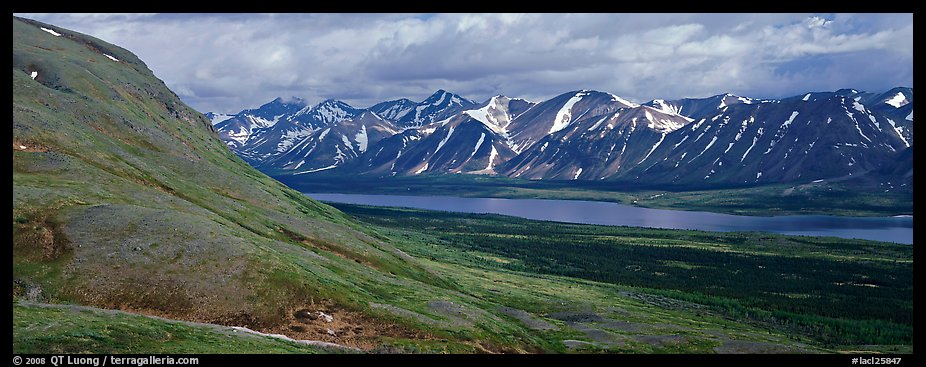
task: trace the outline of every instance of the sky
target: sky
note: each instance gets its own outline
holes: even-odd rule
[[[538,102],[572,90],[589,89],[613,93],[639,103],[658,98],[706,97],[727,92],[755,98],[778,98],[814,91],[830,91],[846,88],[875,92],[898,86],[913,86],[913,14],[454,14],[16,14],[97,37],[134,52],[189,105],[203,112],[235,113],[246,108],[255,108],[278,97],[301,97],[313,105],[331,97],[363,109],[381,101],[403,98],[420,101],[440,88],[480,102],[499,94]]]

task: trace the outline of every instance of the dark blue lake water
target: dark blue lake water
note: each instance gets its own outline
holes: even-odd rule
[[[674,229],[689,229],[711,231],[760,231],[794,235],[825,236],[866,239],[908,244],[913,243],[913,218],[908,216],[863,218],[813,215],[804,215],[765,217],[741,216],[704,212],[655,209],[643,208],[608,202],[564,200],[479,198],[470,198],[435,196],[371,195],[357,194],[305,193],[316,200],[343,203],[401,207],[471,213],[491,213],[514,216],[531,219],[590,224],[631,226]]]

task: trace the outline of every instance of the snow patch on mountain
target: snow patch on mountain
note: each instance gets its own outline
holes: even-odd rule
[[[910,144],[898,128],[893,120],[889,118],[887,118],[888,123],[889,123],[895,132],[898,136],[902,140],[906,147],[910,147]]]
[[[656,109],[664,113],[671,114],[676,114],[680,115],[681,108],[670,104],[666,101],[662,99],[656,99],[652,101],[652,103]]]
[[[571,110],[574,105],[582,100],[589,93],[585,92],[579,92],[569,99],[557,113],[552,126],[548,133],[551,134],[561,130],[568,126],[570,124],[572,117],[572,112]]]
[[[40,29],[53,35],[53,36],[60,37],[61,35],[61,34],[53,30],[48,28],[40,27]]]
[[[713,136],[712,139],[704,149],[696,156],[689,161],[689,163],[692,162],[699,157],[705,153],[717,140],[718,139],[717,136]]]
[[[453,133],[454,132],[454,128],[455,127],[451,126],[447,134],[439,143],[434,153],[435,154],[441,150],[441,149],[449,139]]]
[[[494,161],[498,154],[496,149],[493,145],[492,147],[492,151],[491,151],[487,167],[484,169],[488,170],[492,170],[494,166]]]
[[[353,146],[353,145],[347,136],[342,135],[341,137],[342,141],[346,147],[352,150],[354,149]]]
[[[617,102],[628,106],[632,108],[635,108],[640,106],[639,104],[632,102],[616,95],[612,94],[608,93],[612,98],[612,100]]]
[[[592,126],[587,130],[590,131],[597,129],[605,120],[606,120],[611,116],[606,115],[599,120]],[[616,117],[620,115],[619,114],[617,114],[612,117]]]
[[[899,108],[904,106],[910,103],[904,94],[899,92],[889,99],[885,101],[885,103],[894,107]]]
[[[368,141],[369,143],[367,132],[365,125],[361,125],[361,130],[355,135],[354,139],[358,144],[358,148],[361,153],[366,151],[368,147]]]
[[[640,164],[646,160],[661,144],[664,140],[666,136],[666,133],[662,133],[660,138],[659,140],[651,149],[642,160],[637,163]]]
[[[756,134],[753,138],[753,141],[751,145],[745,152],[741,159],[741,164],[745,159],[746,157],[755,146],[760,137],[762,136],[764,132],[764,128],[759,128]]]
[[[331,128],[327,128],[323,131],[322,131],[317,139],[318,141],[322,141],[329,132],[330,132]]]
[[[657,118],[648,110],[659,111],[649,106],[643,106],[645,118],[648,120],[648,127],[655,130],[668,133],[679,129],[685,126],[687,124],[667,118]],[[663,113],[679,117],[687,122],[691,122],[693,119],[674,113]]]
[[[317,172],[327,170],[332,169],[337,167],[337,165],[331,165],[326,167],[299,172],[293,173],[295,175]]]
[[[473,157],[479,149],[484,141],[485,137],[485,133],[479,133],[481,134],[479,139],[477,142],[473,151],[470,155],[470,157]]]
[[[797,111],[793,111],[789,118],[784,122],[782,124],[780,128],[781,129],[785,129],[789,127],[789,126],[799,114],[799,112]]]
[[[210,113],[211,119],[212,126],[227,120],[231,118],[236,117],[236,115],[232,115],[217,113]]]
[[[303,138],[308,136],[312,134],[313,130],[311,129],[298,129],[296,130],[291,130],[282,135],[282,136],[277,146],[276,152],[287,152],[297,141],[303,141]]]
[[[502,100],[503,96],[495,96],[490,99],[486,105],[478,109],[464,111],[463,113],[475,119],[496,133],[507,137],[507,131],[506,126],[510,123],[511,117],[508,112],[507,107]]]
[[[578,169],[575,174],[573,178],[572,179],[576,181],[581,174],[583,170],[582,168],[578,168]]]

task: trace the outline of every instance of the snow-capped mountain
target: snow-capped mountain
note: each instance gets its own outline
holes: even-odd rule
[[[289,117],[288,120],[293,121],[297,121],[317,129],[330,125],[336,122],[350,119],[358,115],[362,110],[355,108],[341,101],[330,99],[322,102],[316,106],[306,107]]]
[[[912,183],[912,165],[907,171],[904,158],[912,149],[913,88],[895,88],[883,93],[869,93],[848,89],[831,92],[812,92],[775,100],[752,99],[727,93],[705,98],[657,99],[641,104],[604,92],[587,90],[571,91],[539,103],[498,95],[478,104],[441,89],[420,103],[405,99],[383,102],[366,109],[356,109],[340,101],[328,100],[315,106],[287,107],[288,114],[258,113],[248,110],[216,123],[216,129],[233,150],[260,169],[277,174],[309,174],[322,171],[374,175],[409,175],[451,173],[494,174],[534,179],[580,180],[610,180],[689,185],[770,183],[904,173]]]
[[[236,117],[236,115],[231,115],[219,113],[208,112],[204,114],[207,118],[209,118],[213,126],[219,123],[234,117]]]
[[[242,111],[229,118],[219,121],[224,115],[209,113],[210,118],[215,118],[215,127],[220,136],[233,151],[253,165],[269,171],[280,171],[295,170],[299,162],[328,162],[323,167],[336,166],[345,160],[349,160],[364,152],[353,152],[345,145],[340,156],[336,150],[326,153],[305,148],[313,146],[303,140],[328,136],[320,133],[338,122],[350,120],[368,111],[367,118],[374,115],[378,119],[389,122],[390,126],[384,127],[385,131],[391,131],[397,127],[402,129],[430,124],[439,119],[445,119],[465,109],[474,107],[476,103],[444,90],[439,90],[418,104],[407,99],[384,102],[367,109],[355,108],[341,101],[330,99],[315,105],[307,105],[304,100],[293,98],[287,101],[279,98],[256,109]],[[295,152],[289,152],[298,146],[301,153],[330,154],[328,158],[297,156]],[[299,170],[303,171],[310,166],[300,166]],[[342,157],[336,163],[332,157]]]
[[[613,177],[630,180],[644,178],[650,182],[675,183],[765,183],[823,179],[863,174],[895,159],[899,152],[908,147],[908,143],[883,115],[879,116],[857,101],[838,95],[813,99],[794,98],[750,104],[737,104],[724,107],[711,116],[703,118],[667,135],[662,144],[656,146],[650,156],[627,170],[616,172]]]
[[[441,89],[437,91],[426,99],[412,107],[399,100],[402,104],[396,105],[398,117],[393,120],[397,126],[402,128],[417,127],[421,126],[450,117],[459,112],[474,107],[477,103]]]
[[[399,119],[404,117],[418,106],[418,103],[417,103],[405,98],[401,99],[383,102],[377,104],[369,108],[369,110],[390,121],[398,121]]]
[[[552,134],[547,135],[514,158],[503,165],[502,172],[512,177],[566,179],[598,179],[605,178],[634,166],[649,157],[655,149],[661,145],[667,135],[681,128],[690,122],[689,118],[672,113],[668,113],[648,106],[639,106],[630,108],[622,108],[610,113],[585,117]]]
[[[595,91],[584,90],[565,93],[546,101],[536,104],[515,118],[511,122],[508,127],[511,139],[511,148],[519,154],[546,136],[567,128],[572,123],[578,121],[585,117],[601,115],[622,108],[632,108],[638,105],[613,94]]]
[[[375,173],[393,175],[412,175],[426,173],[461,173],[494,174],[496,166],[514,156],[505,139],[492,125],[476,119],[464,112],[449,119],[410,129],[384,140],[379,144],[370,149],[370,153],[362,157],[352,164],[349,169],[367,173]]]
[[[250,149],[244,147],[254,141],[256,137],[277,124],[281,118],[285,118],[302,109],[306,106],[306,101],[295,97],[285,102],[281,97],[274,100],[255,109],[244,110],[226,119],[216,122],[215,114],[206,117],[213,118],[213,124],[221,139],[235,151],[246,152]]]
[[[908,142],[912,145],[913,139],[913,132],[912,128],[913,116],[913,89],[899,87],[880,94],[876,94],[872,93],[864,98],[862,103],[877,112],[884,114],[885,118],[889,119],[891,124],[897,128]]]
[[[712,114],[725,107],[737,104],[751,104],[759,102],[751,99],[727,93],[706,98],[690,98],[668,101],[661,99],[656,99],[643,104],[658,109],[666,113],[672,113],[682,115],[697,120]]]
[[[309,173],[335,168],[364,154],[371,145],[375,145],[383,139],[395,135],[398,131],[392,123],[383,119],[373,112],[364,110],[358,113],[354,118],[334,121],[326,127],[317,130],[293,146],[281,155],[262,163],[260,167],[266,167],[278,170],[289,171],[294,174]]]
[[[334,123],[355,117],[362,111],[354,108],[341,101],[327,100],[317,105],[310,106],[302,99],[292,98],[288,103],[279,98],[257,109],[241,111],[233,118],[217,123],[215,127],[220,136],[236,153],[254,166],[267,167],[267,163],[274,160],[317,131]]]

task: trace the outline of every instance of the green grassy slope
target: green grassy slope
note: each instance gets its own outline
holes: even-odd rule
[[[207,119],[181,102],[138,58],[121,48],[91,37],[45,24],[13,18],[13,278],[22,294],[41,301],[68,302],[131,310],[186,319],[264,327],[277,325],[295,310],[316,304],[362,312],[371,293],[355,283],[388,276],[423,286],[446,287],[446,282],[409,260],[337,210],[313,201],[260,173],[232,154],[215,135]],[[40,27],[54,29],[61,37],[42,31]]]
[[[306,345],[225,328],[166,321],[147,317],[97,309],[15,305],[13,324],[13,352],[31,354],[64,353],[68,354],[91,353],[306,353],[338,353],[346,350]]]

